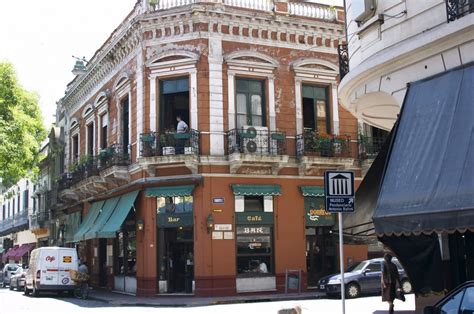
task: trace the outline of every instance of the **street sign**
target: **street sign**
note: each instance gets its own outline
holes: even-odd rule
[[[354,212],[355,191],[354,182],[354,176],[353,172],[345,171],[325,171],[325,184],[326,212],[337,213]]]
[[[349,213],[354,212],[355,186],[354,185],[354,176],[353,172],[345,171],[325,171],[325,186],[326,212],[338,213],[339,237],[339,256],[341,280],[341,289],[342,313],[345,314],[345,285],[344,272],[343,229],[343,217],[342,213]]]

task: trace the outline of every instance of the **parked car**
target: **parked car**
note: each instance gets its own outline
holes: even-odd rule
[[[439,301],[433,306],[429,306],[424,308],[424,314],[474,314],[474,281],[469,281],[462,284],[452,291]]]
[[[9,286],[10,290],[14,290],[16,287],[17,291],[23,291],[25,285],[25,281],[26,269],[24,269],[21,267],[19,267],[11,277],[10,280]]]
[[[33,250],[31,253],[29,267],[26,274],[24,291],[25,295],[29,295],[30,291],[36,297],[43,291],[55,291],[59,293],[64,292],[73,292],[76,286],[70,275],[71,270],[77,271],[78,267],[78,261],[77,252],[75,248],[55,247],[42,247]]]
[[[375,258],[377,259],[366,260],[352,266],[349,270],[344,273],[345,291],[347,298],[354,298],[358,297],[362,294],[373,293],[381,293],[381,274],[383,258]],[[341,287],[341,278],[340,274],[336,274],[324,277],[319,280],[318,284],[321,291],[325,291],[328,296],[336,296],[340,295]],[[406,274],[398,260],[394,258],[392,261],[397,265],[400,277],[403,292],[407,294],[412,292],[412,286]]]
[[[20,264],[6,264],[3,269],[3,279],[1,283],[2,287],[7,287],[5,286],[9,285],[11,276],[15,273],[18,268],[22,268]]]

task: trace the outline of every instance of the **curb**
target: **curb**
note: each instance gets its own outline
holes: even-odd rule
[[[112,300],[104,298],[89,295],[88,299],[105,303],[111,305],[115,306],[132,307],[163,307],[176,308],[183,307],[181,308],[192,307],[201,307],[215,305],[223,305],[238,304],[251,303],[274,302],[288,301],[309,300],[316,300],[321,299],[325,296],[322,294],[316,294],[314,295],[304,295],[298,296],[296,295],[287,297],[283,295],[280,297],[274,298],[264,297],[260,298],[220,300],[208,301],[199,302],[198,300],[188,303],[155,303],[133,302],[127,302]]]

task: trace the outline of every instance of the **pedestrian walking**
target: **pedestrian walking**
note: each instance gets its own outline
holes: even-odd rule
[[[384,256],[384,261],[382,264],[382,274],[381,278],[382,292],[382,301],[389,303],[389,314],[394,313],[394,301],[397,297],[397,293],[401,294],[401,290],[397,292],[400,289],[401,285],[400,279],[397,266],[391,261],[393,257],[389,254],[387,252]]]

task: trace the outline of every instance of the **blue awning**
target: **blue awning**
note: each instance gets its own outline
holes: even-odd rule
[[[122,195],[119,200],[105,225],[101,226],[100,230],[96,231],[96,238],[115,238],[117,233],[120,229],[131,209],[137,197],[139,190]]]
[[[92,227],[99,214],[99,212],[102,207],[104,203],[104,201],[100,201],[98,202],[94,202],[88,212],[82,223],[77,231],[74,235],[73,240],[74,242],[78,242],[82,240],[84,240],[84,236],[87,231]]]
[[[96,220],[92,227],[85,233],[84,238],[86,240],[97,238],[97,233],[104,227],[111,217],[121,197],[119,196],[106,200],[100,211],[99,215]]]

